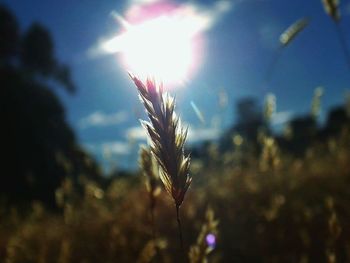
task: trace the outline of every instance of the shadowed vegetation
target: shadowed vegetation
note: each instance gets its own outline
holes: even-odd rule
[[[76,142],[74,134],[66,121],[64,108],[53,90],[53,86],[63,87],[70,92],[74,92],[75,88],[70,77],[70,72],[67,66],[62,64],[55,58],[54,47],[50,34],[44,27],[35,23],[22,33],[21,32],[14,16],[4,7],[0,6],[0,75],[1,94],[0,99],[0,117],[2,121],[1,137],[3,141],[2,146],[3,153],[0,192],[0,196],[5,203],[26,203],[32,200],[39,200],[51,206],[55,206],[54,192],[64,177],[69,176],[77,181],[79,176],[84,176],[97,178],[99,174],[96,166],[90,157],[82,151]]]

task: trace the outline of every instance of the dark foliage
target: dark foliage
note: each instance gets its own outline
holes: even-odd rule
[[[1,158],[2,168],[0,190],[1,195],[6,201],[26,202],[34,199],[42,201],[51,206],[55,205],[54,192],[64,177],[71,176],[77,180],[79,175],[88,175],[96,178],[98,174],[97,168],[87,155],[78,147],[72,130],[66,122],[64,109],[60,101],[48,84],[48,80],[54,80],[60,83],[69,91],[74,91],[74,86],[70,76],[69,68],[65,65],[61,65],[56,59],[54,53],[54,46],[49,32],[39,24],[32,25],[23,35],[19,35],[19,30],[14,16],[4,7],[0,7],[0,88],[0,116],[2,123],[1,133],[3,158]]]

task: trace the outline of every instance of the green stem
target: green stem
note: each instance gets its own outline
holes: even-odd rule
[[[182,235],[182,228],[180,219],[179,210],[179,205],[176,205],[177,222],[178,224],[179,240],[180,240],[181,252],[183,256],[184,254],[183,238]]]
[[[152,237],[154,242],[156,242],[156,238],[155,221],[154,211],[155,207],[155,202],[152,191],[150,194],[150,208],[151,212],[150,210],[151,217],[152,233]]]
[[[156,253],[155,258],[151,260],[153,261],[151,262],[157,262],[157,257],[159,254],[159,248],[157,244],[156,228],[155,223],[155,209],[156,201],[152,191],[150,194],[150,211],[151,217],[152,233],[152,237]]]

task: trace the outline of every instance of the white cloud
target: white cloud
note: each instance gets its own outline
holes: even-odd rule
[[[218,20],[225,14],[231,10],[234,6],[234,1],[226,0],[219,0],[211,5],[202,5],[198,2],[190,1],[186,3],[182,3],[176,6],[171,13],[172,16],[182,17],[180,18],[184,19],[191,19],[193,22],[196,21],[197,31],[204,31],[209,29],[213,27]],[[129,7],[125,14],[133,14],[134,11],[136,16],[140,10],[144,6],[158,2],[161,2],[161,0],[130,0]]]
[[[86,150],[95,154],[103,154],[103,155],[108,153],[110,155],[128,155],[132,153],[132,147],[128,142],[122,141],[108,141],[106,142],[88,143],[84,143],[83,146]]]
[[[275,113],[272,115],[272,119],[271,121],[272,125],[278,125],[286,123],[293,117],[293,113],[290,111],[282,111],[284,112],[279,112]]]
[[[147,139],[147,134],[144,128],[140,125],[141,126],[137,126],[129,128],[126,132],[126,136],[128,139],[140,141],[146,141]]]
[[[195,3],[187,3],[183,4],[179,7],[177,11],[179,16],[180,15],[185,18],[192,19],[194,23],[193,24],[197,27],[196,30],[200,32],[202,31],[206,31],[212,28],[219,20],[225,14],[230,11],[233,7],[233,1],[224,0],[220,0],[215,2],[212,6],[202,6]]]
[[[186,125],[182,125],[185,127],[189,126],[187,141],[189,143],[195,143],[208,140],[213,140],[218,139],[221,133],[219,129],[218,128],[210,127],[204,127],[202,128],[198,127],[193,127]],[[147,140],[147,134],[145,130],[142,126],[134,126],[136,127],[129,128],[126,133],[126,136],[132,140],[145,141]]]
[[[203,141],[211,140],[215,140],[219,138],[221,134],[220,130],[217,128],[210,127],[196,128],[191,127],[189,128],[188,137],[188,142],[191,143],[195,143]]]
[[[127,155],[131,153],[132,151],[130,144],[126,142],[120,141],[115,141],[113,142],[103,143],[101,147],[103,152],[108,152],[112,154],[121,155]]]
[[[97,111],[79,120],[78,124],[81,129],[85,129],[91,127],[96,127],[105,126],[116,125],[122,123],[126,121],[128,117],[128,114],[124,111],[122,111],[110,114],[107,114],[100,111]]]
[[[187,24],[186,30],[190,32],[194,36],[199,33],[204,32],[210,29],[227,13],[232,10],[234,6],[234,1],[226,0],[219,0],[210,6],[206,5],[201,5],[197,3],[191,2],[184,3],[177,5],[171,13],[171,15],[177,17],[183,23]],[[114,53],[122,51],[124,35],[120,34],[111,38],[106,37],[99,39],[98,43],[96,44],[87,51],[88,58],[95,58],[105,54]],[[135,17],[142,7],[153,3],[160,2],[160,0],[130,0],[125,14],[129,15],[134,14]],[[113,17],[117,17],[116,21],[117,21],[124,27],[128,23],[123,17],[123,16],[112,10]]]
[[[95,145],[97,144],[89,143],[83,143],[82,146],[86,151],[91,152],[97,152],[98,150],[97,146]]]

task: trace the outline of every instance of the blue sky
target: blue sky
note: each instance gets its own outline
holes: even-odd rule
[[[207,138],[214,138],[235,120],[234,102],[244,96],[255,96],[261,100],[269,91],[277,96],[277,111],[289,116],[308,112],[313,91],[318,86],[324,86],[323,112],[327,111],[331,106],[342,103],[345,90],[350,88],[350,72],[347,67],[333,23],[325,13],[320,0],[236,0],[232,0],[230,9],[215,20],[211,28],[203,33],[206,43],[203,51],[203,62],[196,74],[186,83],[186,87],[172,91],[178,102],[178,111],[185,123],[189,123],[192,130],[189,140],[193,142]],[[143,136],[139,128],[138,118],[143,117],[143,110],[138,100],[136,91],[128,77],[125,68],[120,64],[116,55],[107,55],[91,59],[87,51],[97,44],[99,39],[117,34],[120,28],[110,14],[113,10],[121,14],[131,5],[131,1],[110,0],[102,1],[89,0],[73,1],[8,0],[4,1],[19,19],[22,31],[35,21],[40,22],[50,30],[54,39],[57,57],[71,66],[74,79],[79,91],[72,97],[57,88],[57,92],[65,105],[68,119],[75,131],[80,143],[86,146],[107,168],[109,164],[124,167],[134,166],[136,158],[135,152]],[[309,26],[288,46],[284,49],[269,84],[263,84],[264,75],[278,47],[278,36],[292,23],[301,17],[309,17],[311,21]],[[340,7],[342,14],[341,26],[350,46],[350,1],[342,0]],[[183,5],[194,5],[200,7],[203,12],[209,15],[216,1],[176,1]],[[206,123],[202,124],[191,107],[192,100],[205,116]],[[221,110],[219,106],[219,93],[228,95],[228,106]],[[102,157],[104,151],[106,156]]]

